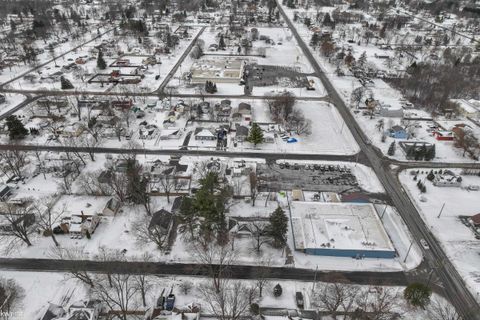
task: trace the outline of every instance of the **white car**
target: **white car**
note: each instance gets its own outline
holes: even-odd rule
[[[423,239],[421,239],[420,242],[423,247],[425,250],[429,250],[430,248],[427,242]]]

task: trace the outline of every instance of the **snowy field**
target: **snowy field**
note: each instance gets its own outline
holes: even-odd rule
[[[480,275],[478,267],[480,260],[478,253],[480,249],[480,241],[476,239],[474,233],[460,221],[459,215],[470,216],[479,213],[479,207],[480,191],[468,191],[463,188],[447,187],[436,187],[425,177],[431,169],[425,168],[420,170],[417,181],[412,180],[414,176],[410,174],[411,170],[403,171],[400,175],[400,180],[418,209],[423,219],[431,231],[440,242],[445,251],[475,297],[478,297],[480,293]],[[476,176],[472,176],[462,175],[462,186],[475,185],[480,185],[480,177]],[[420,179],[425,185],[427,189],[426,193],[420,194],[416,184]],[[440,218],[438,216],[443,205],[445,205]],[[452,170],[459,175],[460,170]]]
[[[5,102],[0,104],[0,116],[16,107],[19,104],[25,100],[26,98],[24,95],[11,93],[6,93],[5,96],[6,100]]]
[[[357,153],[360,150],[354,138],[335,107],[325,102],[317,102],[297,101],[296,107],[302,111],[307,119],[312,120],[311,135],[307,136],[294,134],[291,136],[299,141],[296,143],[288,143],[284,141],[279,137],[275,138],[274,143],[264,143],[259,145],[255,148],[251,143],[247,142],[238,143],[235,148],[231,139],[229,149],[232,150],[246,152],[257,152],[260,150],[265,152],[290,153],[307,153],[330,154],[342,154],[349,155]],[[255,122],[272,122],[268,113],[268,108],[263,102],[260,106],[254,109]]]

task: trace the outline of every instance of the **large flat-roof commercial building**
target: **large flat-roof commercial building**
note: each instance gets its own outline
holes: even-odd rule
[[[191,83],[203,84],[207,81],[212,81],[216,83],[239,83],[242,77],[245,64],[246,64],[246,60],[241,58],[221,57],[214,57],[212,58],[201,58],[192,65],[190,69],[191,75]]]
[[[360,258],[395,258],[395,250],[378,216],[375,208],[372,204],[356,203],[328,203],[293,201],[291,205],[291,218],[295,249],[311,255],[317,255]]]

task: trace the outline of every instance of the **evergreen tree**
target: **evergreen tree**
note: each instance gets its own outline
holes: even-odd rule
[[[24,127],[23,123],[14,115],[13,115],[6,117],[6,122],[9,134],[10,139],[22,139],[28,134],[28,130]]]
[[[365,66],[367,60],[366,53],[365,51],[364,51],[359,58],[358,61],[359,66],[363,67],[364,66]]]
[[[280,297],[282,295],[283,291],[283,290],[280,284],[277,284],[274,288],[273,293],[275,297]]]
[[[331,18],[329,13],[327,12],[324,17],[323,22],[322,24],[326,26],[330,26],[334,23],[333,22]]]
[[[420,148],[419,152],[420,150],[420,159],[423,160],[427,157],[427,153],[428,153],[426,145],[425,144]]]
[[[98,52],[97,61],[97,68],[101,70],[105,70],[107,66],[105,61],[103,57],[103,52],[101,50]]]
[[[61,76],[60,80],[61,84],[61,88],[62,90],[73,89],[74,87],[70,80],[69,80],[63,76]]]
[[[395,154],[396,144],[395,146],[395,141],[391,143],[387,153],[389,156],[393,156]]]
[[[317,34],[319,33],[314,32],[312,35],[310,42],[310,44],[313,48],[314,47],[318,46],[320,39],[319,35]]]
[[[249,133],[249,136],[247,137],[247,141],[254,144],[255,147],[259,144],[263,142],[264,140],[263,132],[257,123],[253,123]]]
[[[205,90],[207,93],[211,93],[212,94],[218,91],[217,90],[216,84],[211,81],[209,81],[207,80],[205,84]]]
[[[279,207],[270,215],[269,220],[270,224],[268,229],[268,233],[271,238],[272,236],[273,242],[273,246],[279,248],[285,247],[287,240],[288,222],[288,218],[283,209]]]
[[[219,41],[219,45],[218,45],[220,50],[225,50],[226,46],[224,39],[223,33],[222,35],[221,33]]]
[[[425,308],[430,302],[430,298],[432,293],[431,289],[425,285],[421,283],[412,283],[405,288],[404,293],[404,297],[409,304],[415,307]]]
[[[427,178],[429,181],[433,181],[435,177],[435,176],[432,170],[431,170],[427,176]]]

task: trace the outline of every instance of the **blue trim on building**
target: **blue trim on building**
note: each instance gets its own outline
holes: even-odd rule
[[[356,258],[378,258],[393,259],[395,256],[395,251],[385,250],[366,250],[344,249],[338,249],[332,248],[334,249],[320,248],[308,248],[303,250],[304,253],[312,255],[323,256],[349,257]]]

